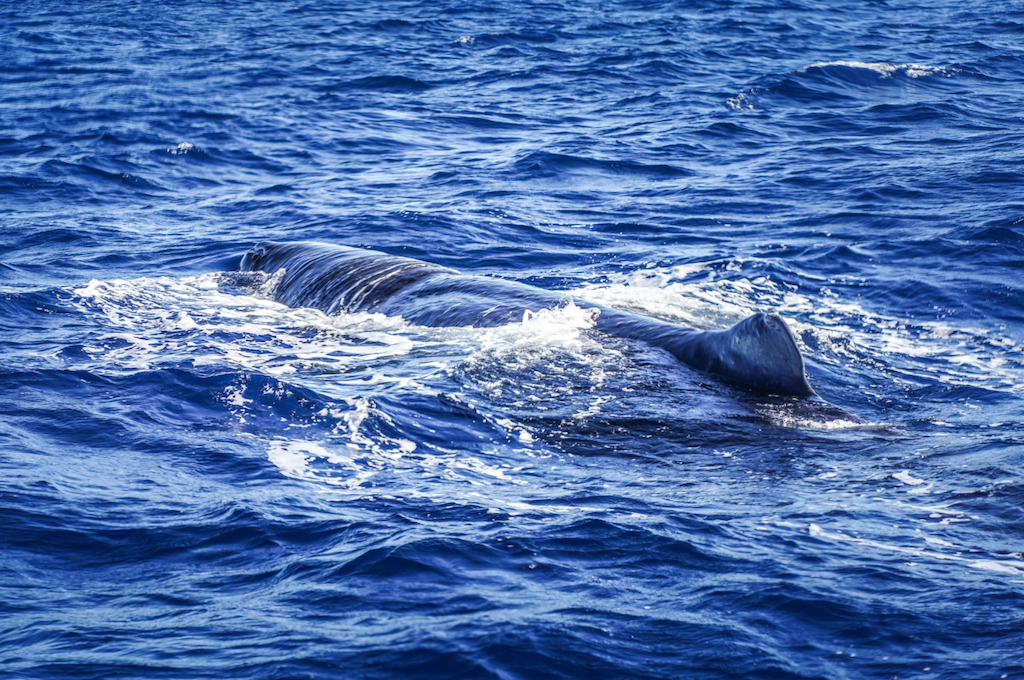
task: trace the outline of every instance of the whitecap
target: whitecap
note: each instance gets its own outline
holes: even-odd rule
[[[149,277],[127,280],[91,281],[86,285],[72,290],[72,304],[97,321],[98,331],[87,341],[86,351],[100,372],[149,369],[182,363],[194,366],[220,365],[278,376],[319,367],[321,372],[348,368],[357,363],[364,366],[413,351],[418,342],[402,319],[371,314],[329,316],[313,309],[293,309],[261,297],[235,294],[227,288],[236,281],[233,274],[216,273],[192,277]],[[270,277],[254,276],[251,284],[255,290],[274,283]],[[437,371],[437,367],[426,369],[429,374]]]
[[[800,69],[799,73],[805,73],[812,69],[819,69],[831,67],[840,67],[869,70],[884,78],[892,77],[897,74],[902,74],[912,78],[924,77],[937,75],[950,76],[954,72],[950,69],[914,63],[893,64],[886,62],[867,62],[852,60],[836,60],[825,62],[816,62]]]
[[[189,142],[180,142],[176,148],[168,148],[167,151],[172,155],[184,155],[194,150],[197,150],[197,147],[193,144]]]
[[[959,551],[952,553],[945,553],[923,547],[913,547],[855,536],[839,531],[828,530],[812,522],[807,528],[807,532],[812,537],[836,543],[846,543],[893,553],[912,556],[918,559],[928,559],[937,561],[958,563],[970,568],[990,571],[1010,575],[1021,574],[1024,569],[1024,562],[1014,559],[1001,560],[991,559],[973,559],[962,556]],[[944,541],[928,541],[929,544],[941,547],[955,546],[951,543]]]
[[[892,477],[907,485],[916,486],[924,484],[926,480],[919,478],[913,477],[909,470],[904,470],[898,473],[894,473]]]
[[[726,100],[727,107],[734,110],[755,110],[756,108],[753,96],[753,92],[749,91],[744,91]]]

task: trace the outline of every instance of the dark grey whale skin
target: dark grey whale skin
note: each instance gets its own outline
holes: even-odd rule
[[[239,269],[274,274],[283,269],[273,297],[288,306],[317,308],[328,314],[363,311],[398,316],[413,324],[438,327],[449,326],[489,327],[522,321],[525,312],[555,307],[571,300],[580,307],[600,310],[596,322],[597,331],[663,348],[686,365],[758,393],[810,398],[815,395],[807,380],[803,359],[786,321],[776,314],[757,313],[724,331],[701,331],[499,278],[469,275],[435,264],[369,250],[312,242],[258,243],[243,256]]]

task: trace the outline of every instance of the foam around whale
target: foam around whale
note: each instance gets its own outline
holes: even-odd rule
[[[273,293],[276,300],[293,307],[312,307],[330,314],[365,311],[404,317],[408,322],[428,326],[496,326],[521,321],[525,314],[571,302],[581,307],[600,310],[595,325],[598,331],[663,348],[686,365],[758,393],[811,398],[815,394],[807,380],[802,356],[787,323],[777,314],[758,313],[723,331],[701,331],[503,279],[469,275],[435,264],[374,251],[320,243],[302,242],[294,243],[262,243],[253,247],[242,259],[241,270],[273,273],[280,279]]]

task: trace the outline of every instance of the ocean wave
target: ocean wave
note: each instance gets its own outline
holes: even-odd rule
[[[427,91],[434,86],[415,78],[399,75],[378,75],[376,76],[368,76],[350,81],[346,84],[346,90],[350,88],[393,93],[415,93]]]
[[[166,152],[171,155],[185,155],[189,154],[194,155],[199,155],[204,152],[194,144],[190,142],[181,142],[175,147],[166,149]]]
[[[0,199],[0,388],[5,396],[0,434],[0,603],[7,674],[19,677],[332,678],[668,678],[1015,677],[1021,670],[1023,407],[1021,171],[1022,13],[998,4],[713,0],[679,3],[256,3],[231,3],[5,3],[0,89]],[[272,279],[227,273],[255,241],[307,239],[387,250],[486,276],[503,276],[703,329],[720,329],[757,311],[780,311],[796,332],[821,402],[755,396],[684,367],[663,351],[597,333],[591,311],[567,303],[496,328],[424,328],[385,315],[327,315],[268,302]]]
[[[617,176],[628,176],[656,180],[671,180],[692,175],[691,171],[677,166],[664,164],[649,164],[626,159],[617,160],[589,158],[589,157],[543,151],[534,151],[516,160],[513,166],[516,172],[530,179],[547,179],[564,175],[593,173]]]
[[[809,106],[846,106],[876,103],[897,93],[901,94],[901,103],[905,103],[908,88],[920,96],[925,96],[931,86],[940,86],[945,79],[951,79],[962,72],[958,67],[941,67],[910,63],[896,64],[885,62],[865,62],[850,60],[839,60],[826,62],[816,62],[786,74],[765,76],[750,87],[727,99],[725,103],[728,108],[739,111],[754,111],[788,103],[794,103]]]
[[[814,70],[833,73],[840,77],[855,75],[864,70],[869,71],[883,78],[888,78],[899,75],[904,75],[909,78],[918,78],[936,76],[951,77],[957,73],[957,69],[949,67],[938,67],[921,64],[908,63],[902,64],[893,64],[886,62],[865,62],[849,60],[840,60],[827,62],[817,62],[801,68],[798,73],[807,73]]]
[[[568,398],[585,383],[589,386],[580,399],[568,400],[578,418],[597,413],[604,376],[619,360],[587,336],[595,313],[572,306],[527,315],[523,322],[491,329],[424,329],[378,314],[343,314],[330,317],[312,309],[292,309],[239,291],[263,295],[276,285],[274,277],[212,274],[195,277],[94,281],[73,291],[70,307],[90,319],[91,331],[75,346],[58,351],[64,361],[115,376],[170,369],[236,377],[214,389],[217,399],[245,429],[267,440],[270,458],[288,475],[319,482],[359,486],[382,469],[400,469],[403,460],[421,471],[446,471],[448,479],[467,474],[501,477],[504,473],[448,450],[448,436],[467,437],[471,432],[449,433],[449,422],[472,422],[480,437],[507,442],[509,447],[534,447],[534,431],[503,412],[490,400],[483,411],[439,392],[454,374],[463,388],[477,395],[501,396],[503,390],[528,404]],[[281,433],[313,427],[323,440],[280,439]],[[421,430],[415,420],[430,414],[434,435]],[[352,471],[353,452],[361,452],[364,467]],[[411,363],[400,372],[388,370],[400,358]],[[392,394],[404,395],[401,402],[392,401]],[[402,415],[415,403],[417,411]]]

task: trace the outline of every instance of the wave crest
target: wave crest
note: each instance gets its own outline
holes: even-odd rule
[[[893,86],[901,86],[902,97],[909,91],[922,91],[962,72],[959,68],[913,63],[870,62],[854,60],[833,60],[813,63],[789,73],[768,75],[757,80],[754,84],[726,100],[726,106],[734,111],[767,109],[774,104],[790,102],[806,105],[826,104],[831,105],[847,103],[860,106],[865,100],[891,96]]]

